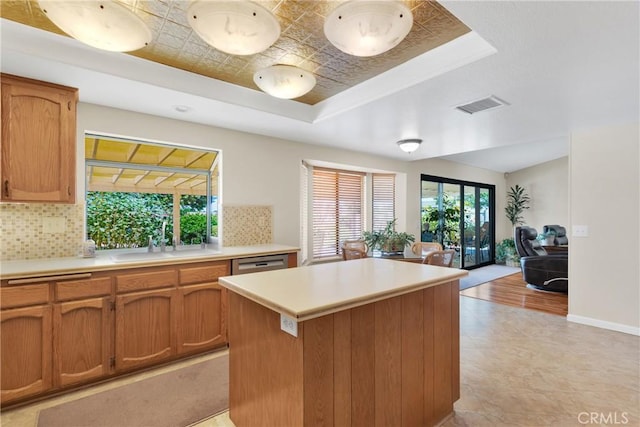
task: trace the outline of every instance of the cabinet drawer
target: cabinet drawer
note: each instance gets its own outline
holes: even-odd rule
[[[127,274],[121,274],[116,276],[116,292],[121,293],[139,290],[152,289],[167,287],[176,286],[178,281],[178,274],[176,269],[156,269],[149,271],[142,271],[137,273]]]
[[[198,283],[216,282],[220,276],[229,275],[229,261],[220,261],[216,262],[212,262],[207,265],[200,265],[196,267],[181,267],[179,270],[179,284],[184,285]]]
[[[90,297],[106,296],[111,294],[111,277],[104,277],[102,278],[98,278],[83,280],[68,281],[55,283],[55,297],[57,301],[61,301],[79,299]]]
[[[0,289],[0,308],[4,309],[9,308],[49,303],[49,287],[48,283],[42,283],[38,284],[24,286],[4,287]]]

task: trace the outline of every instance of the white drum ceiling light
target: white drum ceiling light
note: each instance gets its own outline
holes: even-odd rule
[[[112,0],[96,1],[72,1],[38,0],[39,7],[50,20],[63,31],[72,37],[88,45],[108,51],[125,52],[137,50],[151,42],[152,33],[141,18],[125,6]]]
[[[206,42],[218,50],[233,55],[252,55],[263,51],[270,47],[280,37],[280,26],[276,18],[269,10],[258,4],[250,1],[215,1],[197,0],[192,2],[187,11],[187,19],[194,31]]]
[[[285,65],[274,65],[258,71],[254,74],[254,81],[259,88],[268,94],[275,97],[285,99],[290,99],[297,98],[309,92],[316,85],[316,80],[313,74],[295,66]]]
[[[363,57],[378,55],[391,49],[396,46],[405,38],[412,28],[413,18],[411,11],[405,4],[399,1],[384,1],[354,0],[342,4],[332,11],[325,20],[324,29],[325,36],[335,47],[348,54]]]
[[[397,142],[397,144],[401,150],[407,153],[411,153],[418,149],[422,141],[421,139],[413,138],[411,139],[404,139]]]

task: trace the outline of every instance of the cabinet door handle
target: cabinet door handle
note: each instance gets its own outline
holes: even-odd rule
[[[70,197],[71,193],[70,186],[68,186],[67,191],[68,189],[68,194]]]
[[[6,197],[9,197],[9,181],[7,180],[5,180],[4,185],[4,192]]]

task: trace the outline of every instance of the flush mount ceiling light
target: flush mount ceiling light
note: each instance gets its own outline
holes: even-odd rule
[[[403,151],[407,153],[411,153],[418,149],[423,140],[419,139],[404,139],[399,141],[398,140],[397,144],[400,148]]]
[[[39,6],[47,17],[57,26],[72,37],[86,44],[96,48],[110,51],[125,52],[137,50],[148,44],[152,38],[152,33],[141,18],[125,6],[112,0],[94,1],[72,1],[38,0]]]
[[[244,0],[228,1],[215,1],[197,0],[192,2],[187,12],[188,22],[196,33],[206,42],[218,50],[233,55],[252,55],[263,51],[270,47],[280,37],[280,26],[274,15],[267,9],[256,3]]]
[[[407,35],[411,29],[413,22],[412,12],[404,3],[397,1],[380,1],[354,0],[342,4],[329,14],[325,21],[324,28],[325,37],[336,47],[347,54],[364,57],[377,55],[387,51],[398,45]]]
[[[258,71],[254,75],[254,81],[259,88],[268,94],[277,98],[290,99],[297,98],[309,92],[316,85],[316,79],[312,74],[298,67],[287,65],[274,65]]]

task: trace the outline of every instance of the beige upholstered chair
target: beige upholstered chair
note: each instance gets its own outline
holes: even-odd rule
[[[348,240],[343,242],[342,247],[342,255],[344,260],[358,259],[367,257],[368,247],[364,240]]]
[[[411,249],[414,254],[423,258],[430,252],[435,251],[440,251],[444,249],[441,244],[437,242],[417,242],[412,245]]]
[[[455,250],[441,250],[437,251],[433,251],[427,254],[423,260],[423,264],[437,265],[447,267],[451,267],[455,256]]]

